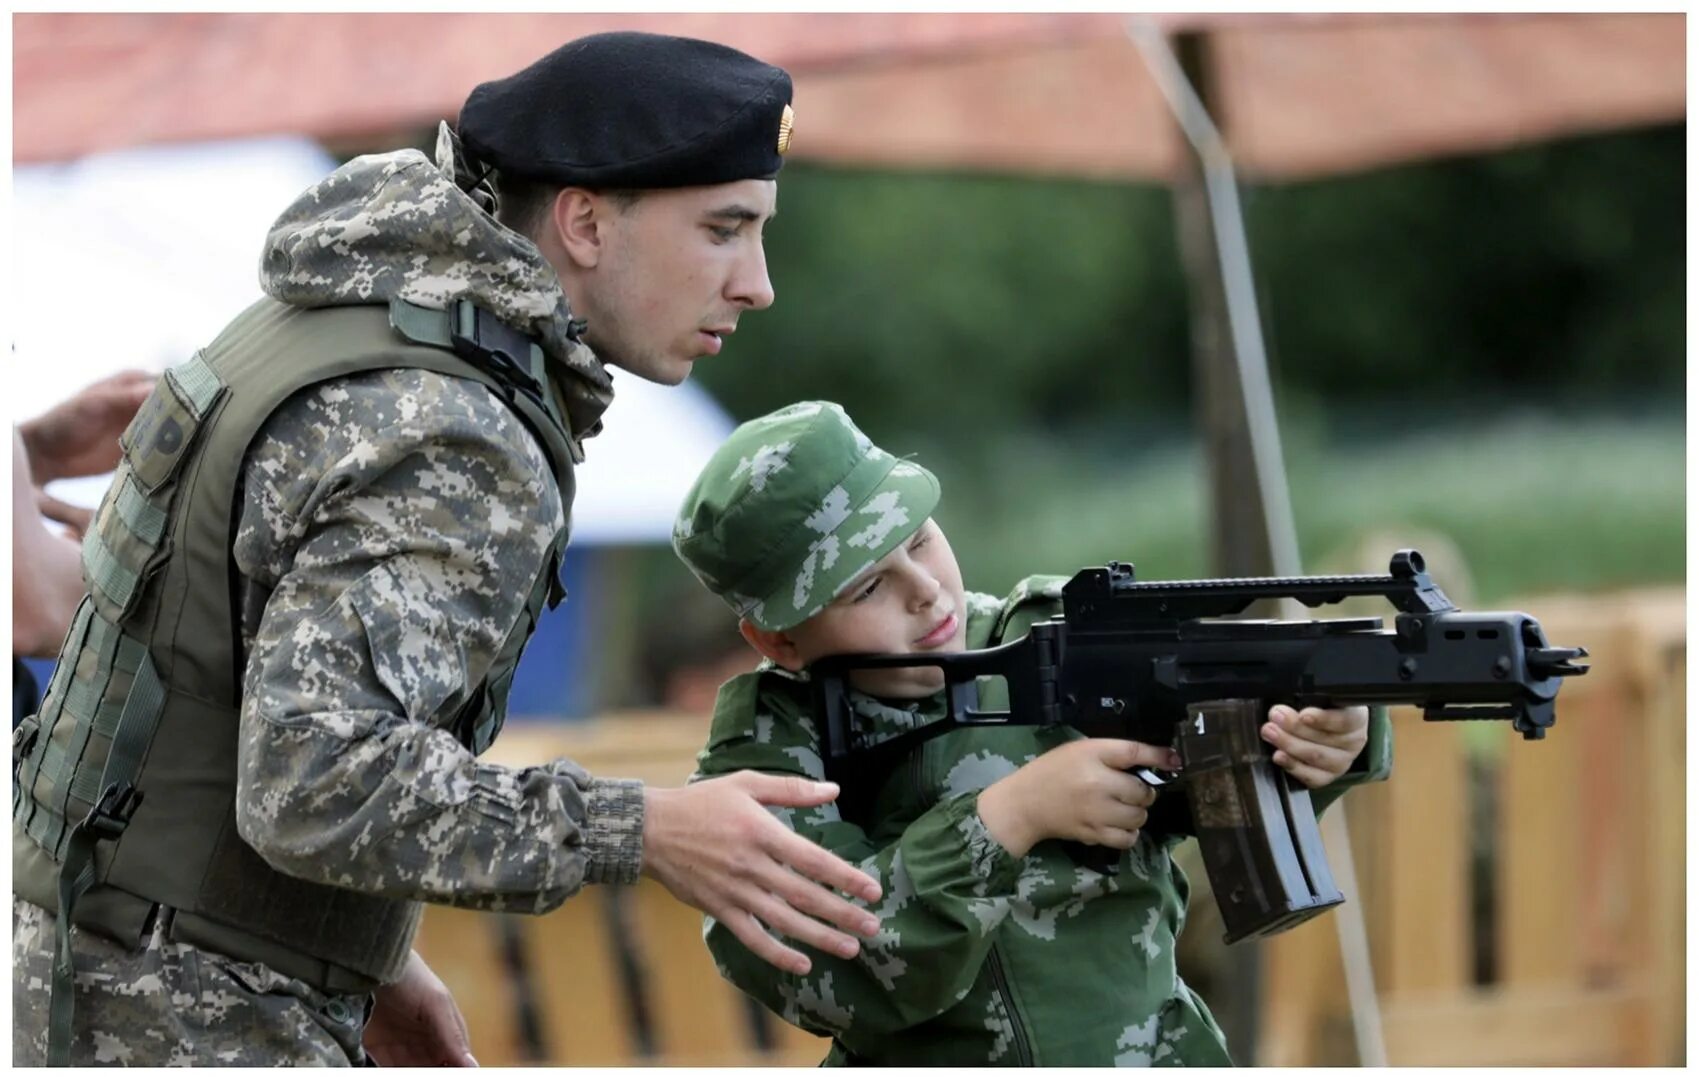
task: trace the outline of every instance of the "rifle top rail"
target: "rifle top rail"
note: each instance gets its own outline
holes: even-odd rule
[[[1101,569],[1083,573],[1064,589],[1064,602],[1071,614],[1105,616],[1111,618],[1168,621],[1236,614],[1259,599],[1293,598],[1312,608],[1340,602],[1351,596],[1382,596],[1401,611],[1411,614],[1435,614],[1456,608],[1426,573],[1424,561],[1418,551],[1405,549],[1392,556],[1389,575],[1344,575],[1138,582],[1132,564],[1113,562]]]

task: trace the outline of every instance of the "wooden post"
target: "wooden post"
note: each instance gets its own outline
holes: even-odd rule
[[[1201,162],[1195,154],[1184,154],[1171,190],[1177,233],[1189,298],[1194,419],[1204,441],[1209,493],[1212,572],[1221,576],[1271,576],[1276,575],[1264,495],[1257,481],[1243,388],[1238,372],[1222,263]],[[1173,44],[1182,69],[1207,108],[1215,99],[1208,37],[1200,32],[1177,35]]]
[[[1211,463],[1215,572],[1225,576],[1294,576],[1301,573],[1299,549],[1288,492],[1237,181],[1227,148],[1208,107],[1213,94],[1208,38],[1197,32],[1179,34],[1172,48],[1148,19],[1130,18],[1127,33],[1140,48],[1191,149],[1174,187],[1177,226],[1192,297],[1198,403]],[[1370,960],[1360,911],[1352,908],[1334,921],[1339,930],[1359,1058],[1371,1064],[1384,1059]],[[1228,983],[1239,990],[1219,1009],[1235,1060],[1257,1061],[1255,1034],[1261,959],[1256,947],[1238,951]],[[1347,864],[1341,886],[1352,893],[1357,888]],[[1246,616],[1266,617],[1272,604],[1257,604]],[[1347,842],[1342,819],[1333,824],[1339,846]],[[1274,608],[1301,617],[1289,601]]]
[[[1265,510],[1256,478],[1242,390],[1239,383],[1224,275],[1201,162],[1195,154],[1185,153],[1171,190],[1180,253],[1187,282],[1191,328],[1194,417],[1203,439],[1209,480],[1211,572],[1222,577],[1274,576],[1275,571]],[[1234,1061],[1243,1065],[1258,1063],[1264,946],[1249,940],[1221,951],[1218,958],[1223,974],[1211,1006],[1222,1026]],[[1182,70],[1207,108],[1214,97],[1207,35],[1187,32],[1172,41]]]

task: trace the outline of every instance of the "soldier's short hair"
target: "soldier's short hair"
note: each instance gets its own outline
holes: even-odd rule
[[[553,200],[563,188],[557,183],[536,180],[516,174],[499,172],[494,177],[494,184],[497,195],[497,219],[503,226],[536,240]]]

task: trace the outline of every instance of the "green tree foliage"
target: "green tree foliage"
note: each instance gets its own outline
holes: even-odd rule
[[[1436,528],[1462,544],[1485,594],[1680,579],[1684,552],[1682,434],[1685,316],[1685,126],[1674,126],[1545,144],[1301,184],[1246,186],[1244,203],[1302,551],[1308,563],[1377,524]],[[1152,185],[831,170],[787,165],[767,249],[779,303],[746,321],[724,355],[699,365],[696,375],[739,420],[805,397],[839,400],[879,443],[931,465],[946,482],[940,516],[975,587],[1003,591],[1020,574],[1130,557],[1157,578],[1209,574],[1206,474],[1192,416],[1186,292],[1168,191]]]
[[[1282,383],[1334,399],[1380,395],[1415,376],[1444,396],[1530,393],[1547,400],[1676,390],[1682,385],[1684,341],[1685,127],[1535,145],[1505,153],[1422,164],[1355,177],[1254,191],[1249,201],[1250,226],[1265,313]]]
[[[702,365],[697,376],[736,416],[748,417],[806,395],[836,398],[879,437],[882,430],[935,432],[947,441],[987,423],[1023,428],[1115,424],[1135,415],[1171,420],[1188,412],[1187,311],[1168,193],[1153,185],[828,170],[795,163],[786,168],[767,248],[780,303],[744,324],[725,357]],[[1247,218],[1277,384],[1284,397],[1346,399],[1402,393],[1417,385],[1434,399],[1503,392],[1579,399],[1680,388],[1684,347],[1685,125],[1553,143],[1315,182],[1246,188]]]

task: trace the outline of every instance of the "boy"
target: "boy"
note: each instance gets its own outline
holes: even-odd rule
[[[780,812],[792,828],[879,879],[881,932],[852,959],[812,952],[809,974],[775,974],[711,918],[705,936],[724,976],[793,1023],[835,1039],[826,1064],[1231,1065],[1219,1027],[1174,969],[1174,945],[1183,925],[1189,886],[1169,856],[1182,837],[1143,830],[1156,793],[1126,770],[1141,765],[1173,769],[1179,761],[1169,749],[1116,739],[1082,739],[1066,728],[961,729],[926,742],[888,775],[859,777],[877,792],[867,821],[842,821],[836,804]],[[737,610],[742,634],[767,661],[722,686],[697,778],[747,769],[821,779],[820,742],[808,709],[807,665],[822,656],[866,652],[927,654],[985,647],[1016,638],[1059,607],[1061,577],[1028,578],[1005,600],[966,592],[948,541],[930,515],[941,494],[932,473],[875,447],[834,403],[805,401],[744,424],[717,450],[688,495],[675,528],[674,549],[703,583]],[[1317,808],[1376,769],[1346,775],[1371,734],[1366,709],[1293,712],[1280,706],[1264,729],[1280,766],[1317,791]],[[935,667],[863,671],[852,676],[852,707],[872,743],[942,715],[941,675]],[[1109,876],[1074,864],[1055,839],[1103,844],[1125,851]],[[1376,719],[1375,743],[1384,750],[1384,719]]]

